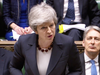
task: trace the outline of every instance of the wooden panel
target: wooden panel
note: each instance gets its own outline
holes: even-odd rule
[[[82,45],[82,41],[75,41],[75,43],[80,53],[82,53],[84,51],[84,47]]]
[[[0,41],[0,47],[4,47],[8,46],[13,47],[16,41]]]
[[[14,49],[14,43],[15,45],[16,41],[0,41],[0,46],[1,48],[5,48],[5,49],[13,51]],[[82,45],[82,41],[75,41],[75,43],[80,53],[84,51],[84,47]]]

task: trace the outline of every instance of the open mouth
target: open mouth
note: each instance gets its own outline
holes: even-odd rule
[[[47,36],[50,38],[53,36],[51,35]]]

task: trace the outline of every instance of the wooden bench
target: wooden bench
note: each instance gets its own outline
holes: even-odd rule
[[[14,43],[15,45],[16,41],[0,41],[0,48],[2,48],[12,51],[14,50]]]
[[[82,41],[75,41],[75,43],[80,53],[82,53],[84,51],[84,47],[82,45]]]
[[[14,43],[15,45],[16,41],[0,41],[0,48],[2,48],[12,51],[14,50]],[[82,45],[82,41],[75,41],[75,43],[80,53],[84,51],[84,47]]]

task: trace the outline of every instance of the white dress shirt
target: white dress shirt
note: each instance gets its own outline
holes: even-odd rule
[[[73,25],[72,23],[72,25],[70,24],[71,25],[63,24],[63,28],[64,32],[68,31],[70,29],[75,28],[81,30],[85,31],[83,30],[85,30],[85,27],[86,25],[82,23],[81,24],[82,20],[79,9],[79,5],[78,0],[73,0],[74,2],[75,16],[75,20],[71,20],[74,22],[79,22],[79,25],[78,23]],[[68,8],[68,0],[64,0],[64,8],[63,13],[63,17],[64,19]]]
[[[78,0],[73,0],[74,2],[75,15],[75,19],[74,22],[81,22],[82,21],[81,18],[79,10],[79,5]],[[64,5],[63,18],[64,18],[66,14],[68,7],[68,0],[64,0]]]
[[[85,75],[91,75],[91,67],[92,63],[90,61],[91,59],[84,53],[85,65]],[[95,62],[96,67],[97,71],[97,75],[99,75],[100,74],[99,69],[98,56],[94,59],[93,59]]]

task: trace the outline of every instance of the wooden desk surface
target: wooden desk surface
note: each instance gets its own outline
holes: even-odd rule
[[[0,47],[10,46],[13,47],[16,42],[17,41],[0,41]]]
[[[80,45],[82,45],[82,41],[75,41],[75,44]]]
[[[2,45],[7,46],[12,46],[17,42],[15,41],[0,41],[0,47],[1,45],[4,46]],[[82,46],[82,41],[75,41],[75,44],[78,46]]]
[[[8,50],[12,48],[13,51],[15,49],[13,48],[15,43],[17,42],[15,41],[0,41],[0,47],[4,48]],[[75,43],[77,47],[80,52],[83,52],[84,48],[82,45],[82,41],[75,41]]]
[[[84,47],[82,45],[82,41],[75,41],[75,43],[80,53],[84,52]]]

